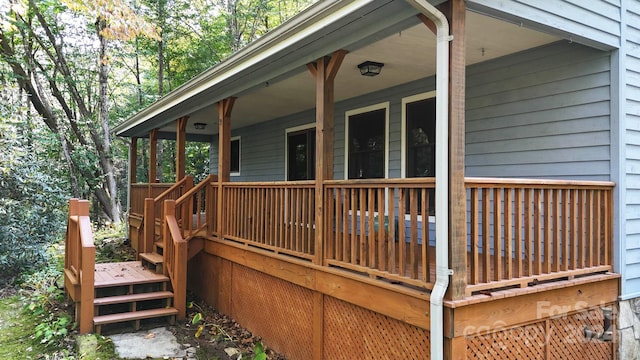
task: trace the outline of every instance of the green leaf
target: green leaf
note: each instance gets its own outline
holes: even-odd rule
[[[202,319],[202,314],[200,313],[196,313],[191,322],[194,324],[194,325],[199,323]]]

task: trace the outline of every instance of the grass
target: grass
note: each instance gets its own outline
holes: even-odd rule
[[[23,304],[19,295],[14,295],[0,300],[0,345],[0,359],[34,359],[39,357],[46,352],[44,346],[34,339],[32,335],[37,324],[37,319],[32,316],[28,316],[23,310]]]

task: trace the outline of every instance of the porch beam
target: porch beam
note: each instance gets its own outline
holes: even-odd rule
[[[447,300],[458,300],[464,298],[467,283],[466,228],[466,193],[464,175],[465,143],[465,37],[465,10],[466,6],[464,0],[450,0],[439,9],[447,16],[450,26],[450,33],[454,39],[450,42],[449,72],[449,188],[449,265],[453,272],[446,297]]]
[[[157,177],[157,171],[156,167],[157,161],[157,148],[158,132],[158,128],[152,129],[149,133],[149,171],[148,182],[149,184],[154,183]],[[149,185],[149,197],[152,197],[151,185]]]
[[[219,238],[224,238],[225,229],[224,228],[223,214],[225,213],[223,207],[223,183],[230,181],[230,160],[231,142],[230,140],[231,114],[236,97],[229,97],[218,102],[218,116],[219,120],[218,141],[218,196],[216,214],[217,218],[216,220],[218,235]]]
[[[423,14],[419,14],[418,17],[423,23],[425,25],[426,25],[429,30],[435,35],[437,35],[437,28],[434,22],[427,17],[427,16]]]
[[[187,115],[176,120],[176,183],[185,177],[185,170],[186,148],[186,128],[189,117]]]

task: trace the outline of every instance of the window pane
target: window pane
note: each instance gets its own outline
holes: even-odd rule
[[[308,129],[305,130],[288,134],[288,156],[287,160],[288,172],[288,180],[311,180],[315,178],[315,129]]]
[[[406,149],[407,159],[406,170],[407,177],[435,177],[435,98],[431,98],[407,104],[406,109],[407,132],[406,133]]]
[[[355,115],[349,116],[349,131],[348,148],[349,154],[348,179],[367,178],[384,178],[385,132],[385,127],[386,109],[382,109]]]
[[[240,171],[240,139],[236,139],[231,141],[230,162],[230,172],[233,173],[239,173]]]

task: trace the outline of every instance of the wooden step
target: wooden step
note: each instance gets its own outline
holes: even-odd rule
[[[161,299],[172,298],[174,293],[167,291],[160,291],[158,292],[140,293],[134,294],[114,296],[103,297],[94,299],[94,305],[100,306],[101,305],[106,305],[126,303],[143,301]]]
[[[132,262],[96,264],[95,271],[94,288],[100,288],[130,285],[168,282],[169,278],[161,274],[155,273],[144,268],[140,261],[134,261]]]
[[[164,248],[164,244],[163,241],[157,241],[153,244],[158,248]]]
[[[140,257],[146,261],[154,265],[162,264],[163,262],[163,256],[156,253],[142,253],[141,252]]]
[[[178,312],[178,310],[172,307],[171,308],[167,308],[146,310],[113,314],[97,316],[94,317],[94,326],[98,326],[102,325],[135,320],[147,319],[168,316],[175,316]]]

